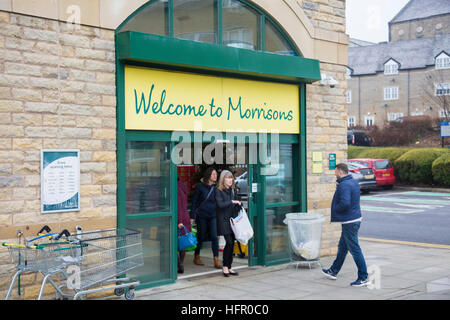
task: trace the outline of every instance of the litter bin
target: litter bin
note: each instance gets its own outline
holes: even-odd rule
[[[309,265],[310,269],[312,263],[318,263],[320,266],[319,257],[321,244],[322,224],[325,219],[322,214],[298,213],[287,213],[284,222],[288,227],[289,243],[289,251],[291,262],[299,264],[305,263]]]

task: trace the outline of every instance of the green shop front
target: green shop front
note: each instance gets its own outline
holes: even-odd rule
[[[117,143],[118,204],[117,225],[141,230],[145,265],[129,275],[139,278],[144,288],[175,282],[177,277],[177,180],[187,181],[191,192],[199,168],[211,164],[219,169],[225,167],[233,171],[238,183],[241,198],[245,204],[255,234],[248,246],[248,265],[270,265],[288,262],[287,230],[283,222],[286,213],[306,211],[306,84],[320,80],[319,61],[303,58],[273,19],[258,8],[243,1],[212,0],[188,1],[149,1],[126,19],[116,31]]]

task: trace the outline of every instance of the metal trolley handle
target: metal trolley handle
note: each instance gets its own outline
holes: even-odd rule
[[[67,229],[64,229],[61,233],[54,238],[55,240],[59,240],[62,236],[69,237],[70,237],[71,234],[70,233]]]

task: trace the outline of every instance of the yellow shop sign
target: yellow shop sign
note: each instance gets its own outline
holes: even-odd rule
[[[279,133],[299,133],[299,88],[295,85],[201,75],[178,72],[171,72],[137,67],[125,66],[125,126],[127,130],[179,130],[194,131],[198,130],[223,132],[227,131],[238,132],[278,130]]]

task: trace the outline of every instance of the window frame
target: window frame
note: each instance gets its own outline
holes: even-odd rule
[[[348,124],[348,127],[352,127],[355,126],[356,122],[356,118],[353,116],[348,116],[347,120]]]
[[[364,123],[366,127],[369,126],[373,126],[375,121],[375,117],[373,116],[365,116],[364,121]],[[369,124],[368,125],[368,120],[371,120],[371,123]]]
[[[384,65],[384,75],[395,75],[399,73],[399,63],[392,59],[389,59]]]
[[[450,69],[450,56],[444,52],[441,52],[435,59],[435,69],[438,70],[446,69]]]
[[[264,52],[281,55],[290,55],[300,57],[304,57],[281,27],[266,13],[253,4],[245,0],[229,0],[238,2],[242,4],[255,12],[259,17],[258,35],[259,41],[257,49],[246,49],[248,50],[260,52]],[[276,53],[265,50],[266,25],[270,24],[285,42],[288,46],[289,54]],[[215,6],[215,30],[217,31],[215,45],[226,46],[228,45],[223,44],[223,23],[222,18],[224,0],[214,0]],[[168,0],[168,9],[166,13],[167,29],[167,34],[163,37],[176,38],[174,35],[174,13],[173,0]],[[160,0],[154,0],[146,3],[138,10],[137,10],[126,19],[122,23],[116,30],[116,34],[122,33],[121,29],[130,21],[142,10],[151,5],[159,1]],[[130,32],[134,30],[126,30]]]
[[[384,101],[397,100],[399,99],[399,87],[385,87],[384,90]]]
[[[387,120],[390,121],[395,121],[402,117],[403,117],[403,113],[401,112],[392,112],[387,114]]]
[[[450,117],[450,110],[440,109],[439,113],[439,117],[441,118],[445,118]]]
[[[352,102],[352,92],[351,90],[347,90],[346,93],[346,102],[347,104],[351,104]]]
[[[438,83],[435,83],[435,96],[445,96],[450,95],[450,82],[442,82]],[[438,86],[441,86],[441,88],[438,88]],[[442,91],[443,92],[438,92],[438,91]]]

